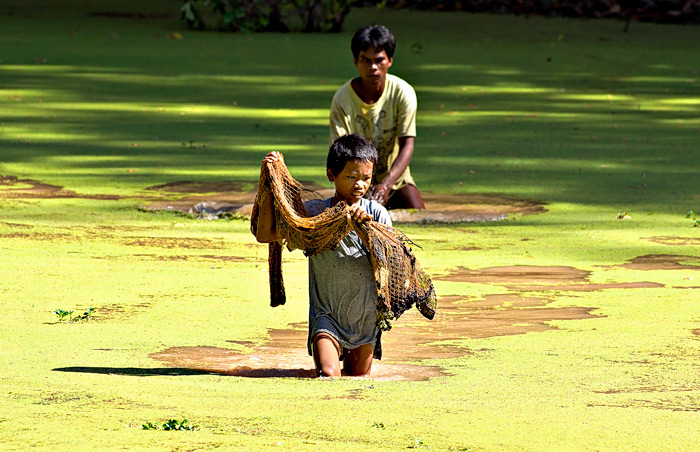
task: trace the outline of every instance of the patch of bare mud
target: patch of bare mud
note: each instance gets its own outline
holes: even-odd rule
[[[695,413],[700,412],[700,406],[695,403],[683,404],[683,403],[670,400],[654,400],[636,399],[627,403],[617,404],[588,404],[589,407],[608,407],[621,408],[644,409],[653,409],[677,412],[691,412]]]
[[[43,233],[21,232],[15,232],[11,233],[0,233],[0,239],[22,239],[47,242],[62,241],[79,241],[81,238],[75,235],[66,233]]]
[[[257,193],[257,184],[253,184],[239,181],[217,182],[202,182],[180,181],[148,187],[146,190],[160,195],[165,194],[168,199],[155,201],[144,207],[148,210],[159,211],[177,211],[186,213],[219,215],[225,213],[249,216]],[[310,182],[302,182],[307,190],[307,198],[320,198],[329,196],[326,189]]]
[[[208,239],[188,238],[166,237],[129,237],[122,240],[122,244],[129,246],[174,249],[220,249],[224,248],[224,244],[220,242],[216,242]]]
[[[444,223],[494,221],[505,219],[510,215],[523,215],[545,213],[544,203],[510,197],[490,195],[444,195],[429,193],[423,193],[427,210],[391,210],[390,215],[395,223]],[[154,202],[144,208],[151,210],[167,210],[198,214],[204,213],[214,215],[224,213],[250,215],[258,186],[251,186],[242,182],[232,181],[214,183],[176,182],[150,187],[146,190],[176,195],[177,199]],[[332,190],[307,182],[301,182],[308,191],[308,198],[324,198],[332,196]]]
[[[422,317],[413,309],[400,318],[395,327],[388,333],[385,348],[389,350],[396,348],[398,354],[409,359],[450,358],[466,355],[465,349],[445,347],[440,342],[468,338],[475,339],[523,334],[558,329],[549,322],[564,320],[577,320],[601,318],[593,313],[594,307],[547,307],[554,300],[546,297],[533,297],[516,294],[493,294],[477,299],[470,299],[457,295],[440,297],[439,308],[434,319],[430,321]]]
[[[645,281],[639,282],[615,283],[594,284],[589,282],[590,272],[566,266],[508,266],[504,267],[489,267],[477,270],[471,270],[461,267],[443,276],[434,276],[433,279],[448,281],[465,282],[499,285],[518,292],[539,291],[574,291],[585,292],[609,289],[628,289],[664,287],[663,284]]]
[[[129,305],[113,304],[106,305],[98,308],[95,315],[91,318],[99,322],[101,321],[119,318],[125,318],[148,309],[151,307],[151,303],[142,303],[140,304]]]
[[[3,225],[10,228],[27,229],[31,229],[35,227],[32,225],[18,223],[6,222],[0,222]]]
[[[426,210],[405,210],[399,209],[390,211],[391,219],[397,223],[449,223],[496,221],[506,219],[512,215],[527,215],[543,213],[547,211],[543,202],[496,195],[467,195],[423,193],[423,198],[426,205]]]
[[[163,261],[210,262],[266,262],[268,261],[261,258],[234,256],[199,255],[170,255],[148,254],[135,254],[132,256],[147,260]]]
[[[696,246],[700,245],[700,237],[689,238],[687,237],[680,237],[658,236],[653,237],[647,237],[646,239],[658,244],[674,246]]]
[[[684,263],[690,261],[700,262],[700,257],[696,256],[657,254],[650,254],[633,258],[627,263],[619,265],[620,267],[637,270],[700,270],[700,266]]]
[[[62,187],[43,183],[32,179],[20,179],[14,176],[0,175],[0,199],[35,199],[58,198],[74,198],[91,199],[114,200],[123,199],[122,197],[114,195],[84,195],[68,190],[64,190]]]
[[[553,300],[543,297],[527,297],[512,295],[489,295],[477,300],[466,300],[460,296],[444,296],[439,300],[440,309],[432,321],[423,318],[414,310],[409,311],[397,322],[392,330],[383,334],[382,341],[384,358],[373,364],[371,379],[384,380],[406,380],[419,381],[445,375],[444,371],[435,366],[411,364],[411,362],[435,359],[455,358],[486,351],[482,349],[472,350],[464,346],[455,345],[454,341],[520,334],[557,329],[549,323],[556,320],[576,320],[600,318],[592,313],[595,308],[581,307],[550,308],[545,306]],[[286,329],[269,329],[269,340],[262,344],[257,345],[246,342],[234,342],[250,348],[250,353],[241,353],[236,350],[214,347],[174,347],[149,355],[152,359],[162,362],[168,367],[189,369],[242,377],[287,377],[310,378],[315,376],[312,359],[307,353],[307,329],[305,324],[295,324]]]

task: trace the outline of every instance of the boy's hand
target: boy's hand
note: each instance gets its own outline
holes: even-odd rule
[[[348,215],[348,220],[353,219],[360,222],[365,222],[373,219],[373,217],[366,212],[361,206],[357,205],[358,206],[351,206]]]
[[[274,151],[269,153],[263,158],[263,163],[273,163],[277,161],[284,161],[283,155],[278,152]]]

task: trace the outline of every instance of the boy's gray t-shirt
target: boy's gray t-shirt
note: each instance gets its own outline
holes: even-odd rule
[[[325,332],[336,338],[345,351],[367,344],[373,344],[375,348],[375,358],[381,359],[380,332],[376,325],[377,319],[377,291],[369,252],[355,232],[351,231],[340,243],[336,249],[323,252],[309,258],[309,298],[310,302],[309,321],[308,352],[312,355],[313,336],[320,332]],[[391,226],[391,219],[386,209],[378,202],[361,199],[361,206],[376,221]],[[332,198],[324,200],[315,200],[304,203],[309,214],[316,215],[331,207]]]

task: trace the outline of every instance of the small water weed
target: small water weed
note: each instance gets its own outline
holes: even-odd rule
[[[142,424],[142,430],[156,430],[179,431],[197,431],[201,428],[197,425],[190,425],[188,419],[183,419],[182,421],[178,421],[175,419],[169,419],[168,421],[162,424],[156,424],[149,422]]]
[[[68,318],[67,323],[73,323],[81,321],[88,321],[96,310],[97,309],[93,307],[89,307],[85,312],[75,317],[73,317],[74,310],[69,310],[57,309],[53,312],[58,318],[59,323],[65,321],[67,316]]]
[[[421,440],[418,438],[414,438],[414,440],[412,444],[408,446],[409,449],[413,449],[424,448],[430,450],[430,447]]]

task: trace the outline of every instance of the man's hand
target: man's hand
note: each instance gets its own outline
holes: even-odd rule
[[[371,187],[368,191],[368,196],[370,200],[376,201],[383,205],[387,202],[389,195],[390,189],[385,184],[381,183]]]

